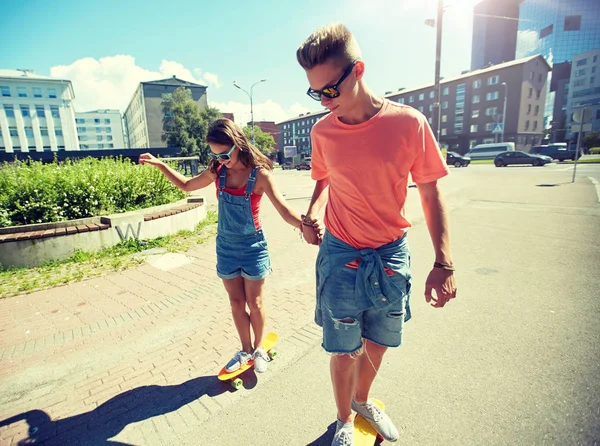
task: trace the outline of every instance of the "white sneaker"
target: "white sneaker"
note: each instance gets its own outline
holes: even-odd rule
[[[243,351],[238,351],[234,356],[226,365],[225,370],[229,373],[237,370],[241,367],[249,362],[252,357],[250,354]]]
[[[354,425],[353,421],[347,423],[343,423],[337,419],[336,426],[336,431],[332,441],[331,446],[353,446],[354,443],[353,438]]]
[[[257,373],[262,373],[266,371],[270,358],[266,351],[262,347],[258,347],[254,352],[252,358],[254,361],[254,368]]]

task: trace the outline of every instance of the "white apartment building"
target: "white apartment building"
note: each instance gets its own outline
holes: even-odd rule
[[[115,148],[119,149],[127,147],[124,141],[122,118],[119,110],[111,109],[101,109],[92,111],[75,113],[76,128],[78,136],[80,148],[83,150],[88,149],[111,149]]]
[[[575,111],[585,107],[591,115],[592,120],[589,126],[584,126],[584,136],[590,131],[600,132],[600,48],[573,56],[571,68],[570,86],[568,90],[567,109],[567,139],[575,142],[578,134],[570,132],[570,126],[576,124],[572,119],[572,116]]]
[[[38,75],[30,70],[8,70],[0,69],[0,150],[10,153],[17,152],[71,150],[80,150],[76,131],[74,110],[72,104],[74,97],[74,91],[70,81]]]

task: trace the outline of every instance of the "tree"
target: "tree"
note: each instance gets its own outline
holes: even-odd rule
[[[589,149],[595,148],[596,147],[600,147],[600,132],[592,132],[583,138],[583,145]]]
[[[201,164],[207,164],[209,160],[209,146],[205,141],[209,125],[216,119],[220,118],[221,114],[218,109],[208,106],[201,110],[197,103],[192,98],[191,91],[184,87],[179,87],[172,93],[163,95],[162,103],[163,113],[163,131],[162,140],[167,142],[168,146],[174,146],[181,147],[181,154],[185,156],[195,155],[199,156]]]
[[[269,156],[273,152],[275,143],[273,136],[268,133],[262,131],[260,127],[254,125],[254,138],[255,142],[254,144],[264,155]],[[244,132],[249,141],[252,142],[252,126],[247,126],[243,128]]]

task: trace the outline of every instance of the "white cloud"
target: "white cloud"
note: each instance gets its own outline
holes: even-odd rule
[[[217,88],[221,87],[222,83],[220,81],[218,77],[218,75],[211,73],[207,72],[204,74],[204,78],[208,84],[210,84]]]
[[[76,97],[74,104],[76,111],[84,111],[107,108],[116,109],[124,112],[139,82],[162,79],[174,76],[184,80],[205,85],[209,84],[219,87],[220,83],[217,75],[210,73],[203,73],[197,68],[191,71],[178,62],[165,60],[162,61],[157,71],[148,70],[136,65],[134,56],[126,55],[116,55],[101,58],[97,60],[93,58],[82,58],[69,65],[54,66],[50,70],[50,76],[73,81],[72,82]]]
[[[279,104],[271,100],[253,105],[254,121],[272,121],[279,122],[300,114],[305,113],[310,110],[296,103],[286,110]],[[222,112],[233,113],[235,122],[240,126],[244,126],[251,121],[250,104],[231,101],[224,103],[213,102],[209,100],[210,105],[217,108]]]

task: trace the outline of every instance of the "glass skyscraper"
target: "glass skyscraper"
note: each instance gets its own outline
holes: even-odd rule
[[[520,6],[516,55],[517,59],[541,53],[551,65],[572,60],[574,55],[580,54],[600,47],[600,0],[525,0]]]
[[[517,38],[516,59],[537,54],[541,54],[554,68],[571,62],[574,56],[589,51],[600,48],[600,0],[525,0],[520,4]],[[545,120],[544,128],[552,128],[551,141],[555,142],[562,141],[566,134],[567,113],[566,94],[555,94],[561,85],[568,89],[570,82],[568,69],[566,78],[557,78],[564,69],[557,72],[553,69],[551,75],[552,81],[548,83],[549,88],[544,115]]]

